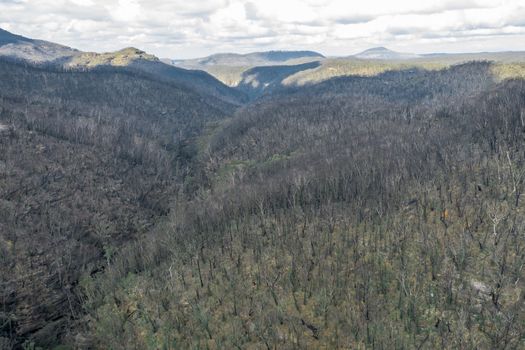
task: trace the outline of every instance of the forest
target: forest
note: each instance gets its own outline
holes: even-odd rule
[[[82,70],[33,65],[6,60],[0,61],[0,218],[0,344],[0,348],[43,349],[525,349],[525,197],[525,80],[495,78],[493,61],[476,61],[429,70],[415,67],[388,70],[372,76],[360,75],[338,77],[302,86],[281,86],[257,97],[226,100],[172,79],[160,79],[151,72],[123,67],[101,67]]]

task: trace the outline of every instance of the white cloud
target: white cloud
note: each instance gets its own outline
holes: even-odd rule
[[[115,20],[125,22],[129,22],[137,20],[140,14],[142,9],[140,4],[139,4],[138,0],[118,0],[117,4],[113,5],[111,4],[106,7],[111,15]]]
[[[84,50],[107,51],[133,45],[162,57],[182,58],[227,51],[243,52],[270,49],[314,49],[329,55],[347,55],[374,45],[380,45],[415,52],[446,51],[525,50],[525,1],[521,0],[337,0],[203,0],[196,1],[180,0],[0,0],[0,22],[2,27],[19,34],[58,42]]]
[[[83,6],[87,7],[92,6],[95,4],[94,1],[90,0],[71,0],[72,3],[76,5]]]

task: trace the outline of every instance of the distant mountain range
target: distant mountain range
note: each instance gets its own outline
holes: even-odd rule
[[[124,67],[144,72],[162,80],[176,82],[182,84],[206,97],[218,98],[228,103],[241,104],[247,100],[287,86],[295,86],[318,82],[341,76],[356,75],[367,76],[379,74],[388,70],[406,69],[411,67],[439,69],[455,64],[470,61],[488,60],[508,64],[525,62],[525,52],[472,53],[460,54],[420,54],[399,52],[383,47],[375,47],[347,57],[331,58],[314,51],[271,51],[242,54],[230,53],[222,53],[200,58],[180,60],[176,59],[160,59],[155,56],[133,47],[107,53],[84,52],[62,45],[46,41],[31,39],[0,29],[0,56],[42,64],[45,63],[59,65],[72,69],[90,69],[101,66],[109,66]],[[516,71],[523,72],[521,68],[507,71]]]
[[[275,52],[262,52],[244,55],[232,54],[222,54],[190,60],[171,60],[170,62],[180,67],[203,70],[212,75],[227,85],[242,91],[252,98],[283,88],[315,83],[341,76],[372,76],[391,70],[397,70],[410,68],[433,69],[442,69],[452,65],[472,61],[493,61],[506,66],[495,73],[505,77],[519,75],[524,71],[521,66],[517,67],[512,65],[522,65],[525,61],[525,52],[468,53],[464,54],[419,54],[394,51],[384,47],[375,47],[347,57],[327,57],[311,51],[300,51],[280,52],[280,61],[267,59]]]
[[[229,86],[235,87],[253,97],[271,91],[284,85],[284,81],[296,83],[294,76],[307,76],[312,72],[316,77],[321,70],[321,77],[325,76],[344,75],[349,71],[348,66],[358,65],[363,61],[400,61],[413,60],[423,57],[417,54],[396,52],[383,47],[376,47],[345,58],[328,58],[318,52],[310,51],[279,51],[257,52],[246,54],[237,54],[231,53],[217,54],[201,58],[182,60],[171,60],[167,59],[163,61],[182,68],[204,70]],[[338,62],[335,67],[333,62]]]
[[[310,63],[324,60],[327,58],[318,52],[310,51],[267,51],[265,52],[255,52],[246,54],[226,53],[222,53],[200,58],[181,60],[163,59],[164,62],[183,68],[190,69],[196,69],[205,71],[212,75],[227,85],[234,87],[243,85],[243,91],[248,86],[254,85],[253,78],[249,81],[245,81],[246,73],[253,68],[270,66],[275,67],[292,66],[296,65],[300,66]],[[262,92],[265,83],[260,83],[255,89]],[[279,68],[280,73],[275,73],[278,75],[282,74],[283,69]],[[252,77],[254,74],[246,74]],[[290,71],[285,68],[284,71]]]
[[[170,63],[183,67],[217,66],[217,65],[226,66],[262,66],[273,65],[294,64],[305,63],[311,61],[319,60],[325,58],[322,54],[311,51],[269,51],[265,52],[257,52],[245,54],[227,53],[216,54],[201,58],[185,60],[171,60]]]
[[[160,80],[181,84],[207,98],[218,98],[228,103],[239,104],[246,100],[244,94],[225,85],[212,76],[202,71],[188,70],[163,63],[156,57],[136,48],[127,48],[114,52],[104,53],[84,52],[65,46],[45,41],[32,39],[17,35],[4,30],[0,29],[0,56],[40,64],[58,65],[72,69],[91,69],[104,66],[124,67],[143,72],[153,76]]]
[[[388,60],[399,60],[414,59],[422,57],[416,54],[410,53],[403,53],[390,50],[384,47],[375,47],[377,48],[372,48],[352,56],[361,59],[365,59]]]

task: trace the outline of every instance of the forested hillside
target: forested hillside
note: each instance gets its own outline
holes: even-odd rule
[[[0,57],[4,60],[18,61],[50,67],[54,66],[58,69],[74,70],[79,71],[97,68],[124,67],[143,75],[147,74],[151,78],[184,86],[189,89],[196,90],[201,94],[225,101],[229,104],[241,104],[246,100],[246,96],[241,92],[230,88],[203,71],[189,70],[176,67],[162,62],[156,57],[141,50],[131,47],[112,52],[101,53],[91,52],[84,52],[65,46],[47,41],[31,39],[11,33],[0,28]]]
[[[524,240],[523,194],[525,183],[525,81],[519,80],[494,81],[491,62],[470,63],[434,71],[414,69],[388,72],[372,77],[338,78],[307,87],[290,89],[271,94],[238,110],[233,117],[209,126],[197,141],[197,151],[191,176],[186,177],[185,186],[166,218],[145,236],[118,252],[108,263],[103,274],[85,274],[80,283],[84,310],[90,317],[79,328],[94,347],[120,349],[143,348],[343,349],[519,349],[525,347]]]
[[[167,215],[184,179],[191,174],[190,165],[196,151],[193,140],[208,124],[228,116],[235,108],[230,104],[188,89],[185,85],[159,81],[143,73],[121,68],[105,68],[79,72],[0,61],[0,266],[0,348],[37,345],[46,348],[58,344],[76,320],[82,319],[84,312],[78,285],[80,275],[102,273],[125,245],[150,231],[160,217]]]
[[[157,58],[142,51],[135,48],[127,48],[120,51],[100,54],[96,53],[83,53],[76,56],[63,65],[68,69],[84,70],[87,69],[110,67],[124,67],[135,71],[142,74],[146,73],[152,78],[162,81],[175,83],[179,85],[184,85],[188,88],[197,91],[202,94],[226,101],[230,104],[242,104],[246,99],[244,93],[230,88],[203,71],[182,69],[162,62]]]
[[[313,52],[277,53],[262,58],[287,62],[277,66],[233,69],[230,74],[241,77],[233,90],[204,72],[171,67],[140,50],[132,48],[105,54],[76,52],[60,65],[13,61],[14,56],[0,60],[0,266],[0,349],[468,349],[525,349],[525,216],[525,85],[522,62],[481,61],[458,64],[426,57],[416,62],[327,59]],[[306,63],[293,65],[288,59],[306,58]],[[42,43],[35,40],[33,49],[40,50]]]

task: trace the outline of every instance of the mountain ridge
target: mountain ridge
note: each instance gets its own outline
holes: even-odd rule
[[[389,49],[385,47],[374,47],[369,49],[368,49],[352,56],[361,59],[365,59],[388,60],[395,60],[410,59],[414,59],[422,56],[412,53],[406,53],[394,51]]]
[[[525,60],[525,52],[474,53],[468,54],[421,54],[398,52],[382,46],[376,47],[345,57],[327,57],[317,51],[301,50],[292,51],[280,50],[261,51],[242,54],[234,53],[220,53],[200,58],[183,60],[161,59],[138,48],[129,47],[112,52],[84,52],[66,46],[45,41],[32,39],[0,29],[0,56],[24,60],[33,63],[58,65],[70,69],[90,69],[101,66],[127,67],[144,72],[162,80],[175,80],[200,93],[203,97],[212,96],[237,105],[241,105],[273,90],[288,86],[316,82],[340,76],[362,75],[369,76],[389,70],[412,68],[440,69],[463,62],[486,60],[498,62],[505,66],[497,72],[505,71],[503,77],[523,76],[522,64]]]
[[[306,59],[324,59],[325,56],[315,51],[301,50],[296,51],[278,50],[271,50],[269,51],[252,52],[244,54],[234,53],[219,53],[199,58],[180,60],[171,60],[171,63],[175,65],[186,66],[205,66],[216,65],[233,66],[256,65],[260,65],[281,64],[288,61]]]
[[[99,53],[93,52],[85,52],[50,42],[32,39],[11,33],[2,29],[0,33],[0,56],[32,63],[55,65],[70,69],[90,69],[102,66],[126,67],[145,72],[161,80],[173,80],[184,85],[205,97],[218,98],[226,102],[238,105],[243,103],[246,99],[243,93],[232,89],[221,82],[211,75],[205,72],[197,72],[170,65],[164,63],[155,56],[137,48],[129,47],[112,52]]]
[[[6,56],[38,63],[64,61],[80,53],[81,52],[71,47],[43,40],[33,39],[12,33],[1,28],[0,29],[0,56]]]

